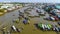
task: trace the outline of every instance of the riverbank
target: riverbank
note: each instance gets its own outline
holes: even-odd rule
[[[7,13],[10,12],[21,9],[19,8],[12,10],[11,11],[3,9],[0,9],[0,16],[2,16]],[[21,6],[21,8],[22,8],[22,7]]]

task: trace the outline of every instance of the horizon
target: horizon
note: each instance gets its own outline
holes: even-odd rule
[[[60,0],[0,0],[0,2],[15,2],[26,3],[60,3]]]

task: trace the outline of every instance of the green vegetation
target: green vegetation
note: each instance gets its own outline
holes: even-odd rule
[[[4,12],[5,9],[0,9],[0,12]]]
[[[0,5],[0,9],[1,7],[3,5]]]
[[[4,14],[5,14],[5,9],[0,9],[0,16]]]

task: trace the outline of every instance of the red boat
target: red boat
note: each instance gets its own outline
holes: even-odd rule
[[[58,17],[54,16],[55,20],[58,21],[59,20]]]

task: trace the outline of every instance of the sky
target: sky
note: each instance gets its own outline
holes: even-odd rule
[[[19,2],[23,3],[22,2],[26,3],[30,3],[28,2],[33,3],[60,3],[60,0],[0,0],[0,2]]]

